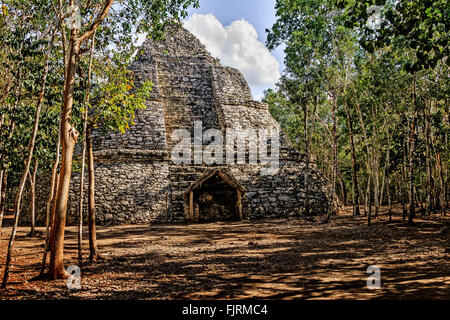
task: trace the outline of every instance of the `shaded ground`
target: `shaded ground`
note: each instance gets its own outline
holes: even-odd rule
[[[302,220],[270,220],[249,222],[185,225],[98,227],[99,248],[108,261],[84,266],[82,278],[82,291],[68,291],[64,281],[30,281],[39,271],[43,238],[25,238],[28,229],[20,227],[8,290],[0,290],[0,299],[233,299],[252,298],[275,299],[450,299],[449,236],[443,230],[442,217],[437,216],[429,220],[417,219],[417,226],[406,226],[399,216],[394,216],[394,223],[388,224],[386,215],[375,219],[373,228],[367,228],[365,218],[354,219],[347,215],[340,215],[325,225]],[[370,290],[366,287],[367,267],[375,264],[381,267],[382,290]],[[76,263],[76,228],[69,227],[66,234],[66,266]],[[6,227],[0,239],[0,259],[2,276],[10,228]]]

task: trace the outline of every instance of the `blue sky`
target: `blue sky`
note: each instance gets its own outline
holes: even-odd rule
[[[284,70],[283,62],[284,54],[282,48],[269,52],[261,47],[265,44],[267,36],[265,29],[270,29],[276,20],[275,11],[275,0],[200,0],[200,9],[190,9],[188,21],[191,19],[188,29],[196,35],[207,47],[212,53],[220,58],[223,64],[232,66],[241,70],[246,78],[256,99],[261,99],[263,90],[274,86],[276,79],[273,68],[277,67],[279,74]],[[234,52],[229,48],[245,44],[249,41],[249,48],[241,54]],[[250,24],[256,29],[258,43],[253,39],[248,40],[249,35],[253,38]],[[238,57],[252,55],[247,64],[240,61]],[[210,15],[211,14],[218,20],[227,31],[223,31],[221,27]],[[220,45],[217,39],[225,37],[224,32],[228,40],[227,45],[222,38]],[[262,74],[261,68],[266,70],[266,74]],[[270,60],[269,54],[276,59]],[[249,24],[242,22],[242,19],[246,20]],[[192,19],[193,15],[197,15],[196,19]],[[234,55],[233,60],[228,56]],[[263,67],[257,63],[263,63]],[[255,65],[253,71],[251,65]],[[215,28],[216,32],[210,31]]]

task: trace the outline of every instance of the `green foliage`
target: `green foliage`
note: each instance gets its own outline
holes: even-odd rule
[[[398,191],[406,181],[409,154],[411,120],[418,119],[414,135],[416,144],[413,156],[414,178],[419,195],[423,199],[426,180],[426,164],[431,162],[434,194],[444,193],[448,197],[449,144],[448,137],[450,127],[449,92],[448,41],[448,1],[398,1],[394,2],[378,1],[377,4],[385,4],[385,19],[378,31],[369,28],[366,24],[368,17],[365,13],[373,1],[300,0],[276,0],[277,21],[268,32],[267,45],[271,50],[283,43],[286,45],[285,71],[278,85],[278,90],[267,90],[263,101],[269,104],[270,111],[291,139],[297,148],[304,151],[304,117],[306,112],[308,120],[306,126],[312,142],[310,149],[319,168],[330,178],[332,163],[332,124],[331,105],[335,98],[337,105],[337,146],[339,172],[345,189],[350,188],[352,182],[350,136],[348,121],[351,122],[355,145],[356,167],[361,185],[380,177],[378,191],[387,177],[395,177]],[[427,143],[425,131],[429,114],[430,139]],[[425,155],[427,144],[430,150],[427,158]],[[444,186],[438,185],[442,174]],[[416,92],[413,97],[413,84]],[[344,192],[339,185],[338,190]]]
[[[136,85],[133,79],[132,72],[128,70],[126,64],[122,63],[118,57],[113,63],[108,63],[103,69],[104,73],[104,77],[98,80],[94,89],[94,96],[89,115],[89,127],[94,128],[99,128],[104,131],[119,131],[123,133],[133,125],[136,111],[146,108],[145,103],[151,92],[152,84],[147,81]]]
[[[364,1],[344,0],[338,0],[339,5],[346,8],[349,14],[345,24],[350,28],[357,28],[360,32],[361,45],[371,53],[376,49],[396,43],[413,50],[414,58],[405,66],[409,72],[416,72],[422,69],[434,68],[440,60],[445,59],[448,66],[450,62],[447,58],[450,52],[449,43],[450,17],[450,3],[446,0],[403,0],[399,1],[387,0],[368,0]],[[382,8],[380,29],[369,28],[367,22],[369,18],[368,9],[372,5],[377,5]]]

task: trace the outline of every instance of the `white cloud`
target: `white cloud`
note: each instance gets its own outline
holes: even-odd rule
[[[254,26],[244,19],[236,20],[229,25],[224,27],[220,21],[212,14],[203,15],[199,14],[193,14],[184,24],[185,28],[194,34],[206,47],[213,56],[219,58],[223,65],[232,67],[240,70],[257,96],[262,93],[258,92],[261,86],[272,87],[280,79],[279,63],[262,42],[258,41],[258,34]]]

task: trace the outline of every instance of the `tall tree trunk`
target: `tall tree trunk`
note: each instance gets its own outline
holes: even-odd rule
[[[36,235],[36,226],[35,219],[36,221],[35,210],[35,194],[36,178],[38,167],[38,159],[35,160],[35,164],[32,174],[29,170],[28,175],[28,176],[30,184],[30,225],[31,223],[30,230],[28,236],[32,237]]]
[[[41,266],[40,276],[44,275],[47,258],[47,252],[49,251],[50,237],[50,225],[54,226],[53,225],[56,205],[55,199],[56,200],[57,187],[59,183],[59,178],[58,169],[60,157],[61,134],[58,134],[58,137],[56,151],[56,158],[53,165],[50,183],[50,191],[49,196],[47,200],[46,207],[46,221],[45,238],[43,256]],[[61,114],[59,123],[60,121],[59,127],[61,128]],[[59,132],[61,132],[60,128]]]
[[[78,131],[70,124],[73,102],[73,95],[75,80],[75,76],[79,52],[81,43],[93,35],[100,23],[106,18],[114,0],[106,0],[101,11],[97,17],[87,30],[78,38],[78,29],[72,29],[69,42],[70,48],[68,56],[65,80],[64,97],[64,102],[62,112],[62,151],[60,177],[59,185],[56,200],[56,207],[54,227],[52,229],[49,276],[53,279],[62,278],[66,278],[68,275],[64,268],[64,240],[67,206],[69,193],[73,154],[74,148],[79,135]],[[69,3],[74,4],[72,0]]]
[[[4,169],[6,170],[3,170],[3,183],[1,188],[0,197],[0,235],[2,232],[2,225],[5,212],[7,208],[6,207],[7,188],[8,186],[8,170]],[[9,126],[11,131],[9,137],[10,138],[12,137],[14,132],[15,126],[14,122],[12,122],[7,126]]]
[[[87,119],[87,113],[84,116],[84,123],[83,125],[84,129],[82,151],[81,165],[82,167],[80,179],[79,198],[79,205],[78,228],[78,258],[80,269],[82,266],[83,261],[82,258],[82,241],[83,219],[84,195],[84,185],[86,154],[86,140],[85,135],[86,137]]]
[[[305,196],[305,213],[308,217],[310,215],[310,211],[309,190],[309,169],[310,163],[309,165],[310,159],[309,140],[308,129],[308,125],[307,127],[308,120],[307,107],[306,102],[303,106],[304,120],[304,135],[305,147],[306,163],[306,167],[304,176]]]
[[[78,39],[78,30],[72,29],[70,39],[70,50],[67,71],[67,77],[65,81],[64,97],[64,101],[62,113],[62,130],[61,134],[62,146],[61,164],[59,184],[56,199],[56,207],[54,225],[51,231],[52,233],[50,245],[50,256],[49,275],[51,279],[66,278],[68,275],[64,267],[64,240],[67,206],[69,193],[73,154],[74,148],[79,135],[78,131],[70,124],[73,102],[73,94],[74,88],[76,67],[80,43]]]
[[[331,109],[332,117],[332,133],[331,131],[332,139],[332,180],[331,201],[331,205],[327,214],[327,216],[323,223],[329,222],[333,213],[335,213],[336,207],[336,203],[337,199],[336,194],[337,167],[337,120],[336,113],[337,105],[336,96],[334,92],[331,97],[332,99]]]
[[[2,199],[1,197],[3,185],[3,181],[5,170],[0,170],[0,209],[2,205]],[[1,231],[1,220],[0,221],[0,233]],[[1,219],[1,216],[0,218]]]
[[[389,222],[392,222],[392,204],[391,199],[390,180],[389,170],[390,164],[390,138],[388,135],[388,146],[386,159],[384,175],[384,178],[386,182],[386,191],[388,199],[388,208]]]
[[[351,114],[346,101],[345,100],[344,104],[347,116],[347,126],[349,131],[349,135],[351,154],[352,178],[352,198],[353,212],[353,216],[360,216],[359,197],[360,199],[359,192],[358,181],[356,163],[356,154],[354,141],[353,126],[353,122]]]
[[[92,137],[90,131],[87,136],[88,160],[89,185],[88,190],[88,214],[89,234],[90,261],[96,261],[99,257],[97,245],[96,230],[95,202],[95,178],[94,157],[93,152]]]
[[[21,209],[21,204],[23,192],[33,155],[34,151],[35,143],[39,125],[40,114],[44,97],[46,86],[48,71],[48,61],[51,49],[51,45],[53,42],[53,36],[47,49],[47,53],[44,59],[44,67],[41,82],[41,88],[36,107],[35,116],[32,133],[28,148],[28,155],[25,164],[25,168],[22,174],[16,195],[14,205],[14,223],[8,246],[7,257],[5,265],[3,281],[2,282],[2,288],[6,287],[9,276],[9,271],[12,253]]]
[[[3,219],[5,208],[6,195],[7,185],[7,170],[2,170],[1,172],[1,176],[0,185],[1,183],[0,190],[0,235],[2,232],[2,227]]]
[[[403,159],[401,167],[402,173],[402,221],[405,222],[407,214],[407,199],[409,198],[408,185],[407,163],[408,145],[408,140],[406,136],[405,135],[405,140],[403,154]]]
[[[425,153],[427,182],[426,193],[426,216],[430,215],[433,207],[433,202],[432,194],[433,190],[432,181],[432,171],[430,157],[431,157],[430,146],[430,129],[429,112],[424,109],[425,133]]]
[[[366,198],[366,206],[368,207],[367,211],[367,215],[368,221],[367,219],[368,225],[369,226],[371,226],[371,219],[372,219],[371,215],[372,211],[371,200],[371,175],[369,172],[369,175],[367,183]]]
[[[374,195],[375,209],[374,216],[375,218],[378,217],[380,205],[379,202],[379,161],[378,156],[374,155],[373,165],[374,177]]]
[[[408,220],[408,224],[413,224],[414,222],[413,220],[415,216],[415,205],[416,205],[414,193],[414,187],[415,189],[414,180],[414,162],[415,140],[415,136],[416,114],[417,110],[416,105],[416,94],[415,81],[414,79],[412,84],[413,106],[414,110],[413,112],[411,121],[410,126],[410,140],[409,161],[409,165],[410,199]]]
[[[390,183],[390,179],[389,175],[386,179],[386,191],[388,199],[388,207],[389,223],[393,222],[392,221],[392,203],[391,196]]]
[[[87,125],[88,119],[88,110],[90,99],[90,88],[92,67],[93,61],[93,57],[95,45],[95,37],[96,31],[94,31],[91,45],[89,63],[88,69],[87,80],[85,88],[86,92],[84,107],[83,124],[82,156],[81,161],[81,175],[80,179],[79,200],[78,242],[78,257],[80,269],[82,266],[82,245],[83,223],[84,194],[84,186],[86,154],[86,137],[88,134],[88,129]]]
[[[442,171],[442,165],[440,153],[437,153],[436,157],[437,173],[438,171],[440,189],[439,198],[440,205],[440,209],[445,217],[446,213],[446,196],[445,198],[446,191]]]

